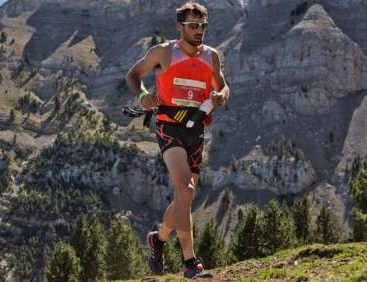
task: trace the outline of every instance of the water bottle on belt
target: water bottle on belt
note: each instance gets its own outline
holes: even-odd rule
[[[210,98],[206,99],[200,106],[197,112],[187,121],[186,126],[188,128],[193,128],[195,125],[196,124],[203,122],[208,114],[212,111],[214,106],[213,106],[212,102],[211,97],[210,95]],[[214,90],[211,95],[217,95],[216,94],[216,92]]]

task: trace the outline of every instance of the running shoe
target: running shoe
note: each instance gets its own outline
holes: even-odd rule
[[[212,278],[213,276],[212,274],[207,271],[204,270],[203,264],[201,260],[197,259],[193,264],[187,267],[185,267],[184,272],[184,277],[189,279],[196,278]]]
[[[163,272],[164,264],[164,259],[163,250],[164,242],[160,241],[158,237],[158,231],[155,231],[148,233],[147,238],[148,245],[150,253],[149,260],[148,258],[149,266],[152,272],[160,276]]]

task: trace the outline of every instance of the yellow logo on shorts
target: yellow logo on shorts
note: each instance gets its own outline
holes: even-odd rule
[[[188,111],[186,110],[180,110],[175,114],[174,119],[179,122],[182,122],[186,116]]]

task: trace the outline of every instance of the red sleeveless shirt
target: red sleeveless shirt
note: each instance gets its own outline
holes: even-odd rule
[[[199,107],[202,102],[210,97],[210,94],[212,90],[213,74],[212,48],[206,45],[201,46],[202,49],[200,55],[193,57],[188,56],[181,48],[178,41],[176,40],[170,43],[172,50],[172,55],[169,67],[166,71],[156,77],[156,84],[158,105],[173,106]],[[159,120],[165,121],[176,122],[164,114],[158,114],[156,118]]]

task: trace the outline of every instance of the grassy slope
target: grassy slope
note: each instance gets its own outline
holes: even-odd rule
[[[282,251],[268,257],[259,259],[252,259],[237,263],[228,267],[220,268],[210,271],[216,276],[212,279],[204,279],[207,281],[333,281],[367,281],[367,243],[347,243],[349,244],[323,245],[311,245]],[[130,280],[133,281],[185,281],[180,273],[176,275],[169,274],[161,277],[147,277],[142,280]]]

